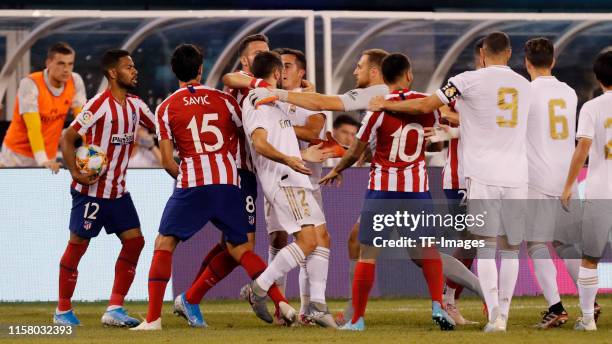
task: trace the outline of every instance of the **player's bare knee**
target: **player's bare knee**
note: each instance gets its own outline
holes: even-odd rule
[[[69,242],[75,244],[82,244],[89,243],[89,239],[87,238],[82,237],[76,234],[71,232]]]
[[[286,232],[284,231],[274,231],[276,232],[271,232],[269,236],[270,242],[270,246],[277,249],[281,249],[285,247],[287,245],[288,241],[288,236]]]
[[[161,234],[156,237],[154,248],[155,246],[155,250],[163,250],[173,252],[177,245],[179,241],[176,237],[172,236],[168,236],[162,235]]]
[[[360,249],[359,261],[375,261],[381,249],[373,246],[365,245],[361,244]]]
[[[316,233],[313,226],[311,225],[309,226],[304,226],[300,232],[296,233],[296,242],[306,256],[309,255],[313,251],[314,251],[317,245],[317,240]]]
[[[599,262],[601,258],[599,257],[595,257],[584,254],[583,253],[582,261],[581,265],[586,268],[592,269],[596,269]]]
[[[318,226],[315,228],[317,236],[317,246],[326,247],[324,248],[329,248],[330,246],[331,239],[326,227],[325,224],[324,225]]]

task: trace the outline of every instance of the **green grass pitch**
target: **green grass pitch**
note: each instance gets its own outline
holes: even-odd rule
[[[480,325],[458,327],[454,332],[442,332],[430,320],[430,302],[425,299],[376,299],[369,302],[366,317],[366,331],[360,333],[329,330],[316,327],[303,327],[285,328],[265,324],[256,318],[246,303],[238,301],[204,301],[201,308],[210,327],[206,329],[189,328],[183,320],[171,314],[171,303],[164,304],[163,323],[164,331],[143,333],[116,328],[105,328],[99,322],[106,303],[75,303],[75,311],[84,325],[77,328],[74,337],[8,337],[5,328],[0,336],[0,342],[21,343],[172,343],[342,343],[373,343],[377,344],[406,343],[448,344],[471,343],[501,344],[506,343],[612,343],[612,296],[601,296],[598,300],[603,308],[602,317],[598,325],[599,329],[596,333],[580,333],[572,329],[575,318],[579,313],[577,297],[563,297],[564,302],[570,315],[570,322],[560,328],[548,330],[536,330],[531,327],[539,320],[540,312],[546,307],[543,297],[522,297],[513,299],[508,333],[484,334],[481,329],[484,324],[481,301],[472,298],[462,299],[459,304],[464,316],[469,319],[480,321]],[[50,324],[55,303],[0,303],[0,326],[31,324],[43,325]],[[146,304],[141,302],[126,303],[127,310],[138,318],[146,313]],[[339,311],[345,302],[340,301],[330,301],[330,307],[333,312]],[[294,306],[298,306],[298,301],[292,301]]]

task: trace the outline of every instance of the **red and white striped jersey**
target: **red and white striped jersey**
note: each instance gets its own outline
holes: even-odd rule
[[[159,140],[174,140],[180,158],[179,173],[177,180],[177,188],[185,188],[215,184],[228,184],[239,185],[236,164],[234,159],[235,147],[232,143],[239,131],[237,128],[242,126],[241,117],[241,111],[235,99],[227,93],[211,88],[197,84],[192,84],[176,91],[162,102],[156,110],[156,121],[157,133]]]
[[[449,141],[447,157],[442,173],[443,181],[443,189],[466,189],[464,174],[463,176],[463,169],[461,156],[462,150],[460,139],[456,138]],[[452,127],[458,127],[458,125],[449,122],[443,119],[440,119],[440,123],[448,125]],[[457,111],[454,108],[454,101],[449,105],[453,111]]]
[[[85,137],[84,144],[92,144],[101,147],[106,153],[108,161],[108,167],[106,173],[94,184],[87,186],[72,182],[71,187],[82,194],[94,197],[112,199],[119,198],[127,192],[125,185],[125,177],[129,159],[132,151],[135,134],[139,123],[150,129],[154,129],[154,117],[146,104],[136,96],[128,94],[126,98],[126,103],[123,107],[112,95],[110,89],[97,95],[87,102],[83,109],[75,119],[71,125],[79,134]]]
[[[379,191],[424,192],[429,191],[428,180],[425,162],[425,152],[424,127],[433,127],[436,122],[438,113],[430,113],[422,115],[414,115],[398,114],[382,111],[380,112],[368,112],[357,135],[358,139],[369,144],[373,148],[373,152],[369,180],[369,189]],[[422,98],[428,96],[424,94],[403,89],[386,96],[387,99],[400,100]]]
[[[238,169],[242,169],[254,172],[253,165],[251,155],[248,149],[246,138],[243,130],[240,130],[237,136],[237,140],[231,143],[236,147],[237,151],[235,159]],[[228,88],[227,92],[232,95],[241,107],[246,97],[250,91],[250,88],[242,88],[236,89]],[[254,77],[250,73],[243,71],[238,72],[250,77]]]

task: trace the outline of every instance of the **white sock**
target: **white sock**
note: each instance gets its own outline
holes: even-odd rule
[[[279,251],[272,262],[256,280],[257,285],[262,289],[267,292],[271,285],[282,276],[285,275],[304,261],[305,257],[303,252],[297,243],[291,243]]]
[[[499,308],[498,277],[497,267],[495,258],[496,250],[494,245],[490,246],[486,246],[477,248],[477,269],[479,281],[484,298],[486,304],[489,312],[489,322],[493,322],[496,320],[492,318],[494,308]]]
[[[107,311],[111,311],[116,309],[123,308],[123,306],[117,305],[109,305],[106,310]]]
[[[287,274],[283,275],[277,280],[275,282],[277,286],[281,291],[284,295],[285,293],[285,285],[286,287]],[[268,264],[269,266],[280,250],[280,249],[274,247],[269,245]]]
[[[56,307],[55,313],[59,315],[65,314],[70,312],[71,311],[73,310],[71,309],[65,311],[61,311],[57,308]]]
[[[326,304],[325,296],[328,274],[330,249],[321,246],[317,246],[306,261],[306,266],[310,288],[310,302],[313,302],[322,304]]]
[[[452,288],[447,285],[446,284],[446,289],[443,298],[443,300],[445,304],[449,304],[454,305],[455,303],[455,295],[456,289],[454,288]]]
[[[500,314],[506,319],[508,319],[509,309],[518,276],[519,268],[519,261],[518,259],[519,251],[510,251],[500,250],[501,263],[499,273],[499,306]]]
[[[557,276],[557,271],[550,255],[548,247],[543,244],[538,244],[532,246],[529,250],[529,255],[532,259],[534,266],[534,271],[538,282],[542,290],[549,307],[560,302],[560,297],[556,280]]]
[[[588,323],[594,319],[594,304],[598,289],[598,276],[597,269],[590,269],[580,266],[579,271],[578,286],[580,306],[583,314],[583,322]]]
[[[306,261],[312,256],[310,256],[300,265],[299,276],[299,286],[301,306],[299,314],[308,314],[308,306],[310,302],[310,286],[308,278],[308,273],[306,267]]]

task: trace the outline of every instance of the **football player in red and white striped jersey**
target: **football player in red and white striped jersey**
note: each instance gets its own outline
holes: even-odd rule
[[[238,53],[242,69],[240,71],[229,73],[223,76],[222,80],[226,87],[229,94],[234,97],[237,102],[241,106],[250,89],[256,87],[266,87],[268,84],[260,79],[253,78],[250,70],[254,57],[260,52],[265,51],[269,51],[269,40],[264,34],[256,34],[247,36],[240,42]],[[246,204],[245,208],[248,213],[249,227],[248,237],[250,242],[254,242],[255,238],[256,222],[256,207],[255,202],[257,198],[257,182],[250,153],[247,147],[245,135],[243,130],[239,130],[237,134],[232,140],[235,161],[239,178],[241,191]],[[222,253],[224,249],[223,239],[207,253],[202,262],[196,278],[203,272],[216,255]],[[241,112],[237,113],[241,116]]]
[[[123,301],[133,281],[139,256],[144,244],[137,213],[130,196],[125,187],[125,177],[130,155],[132,151],[135,133],[139,124],[152,129],[154,117],[143,100],[126,92],[137,85],[137,71],[128,52],[123,50],[108,50],[102,60],[103,69],[109,82],[109,88],[89,101],[64,134],[61,145],[65,162],[73,177],[71,188],[73,203],[69,227],[71,232],[70,240],[60,262],[59,291],[59,302],[54,318],[55,323],[76,325],[80,322],[73,314],[70,300],[76,285],[78,263],[86,250],[90,239],[97,236],[103,226],[108,234],[115,234],[122,240],[122,247],[115,269],[115,281],[107,310],[101,319],[105,325],[133,327],[139,325],[139,321],[128,316],[123,307]],[[103,175],[81,174],[75,163],[75,143],[82,135],[85,145],[97,145],[105,151],[108,161],[108,169]]]
[[[338,165],[321,180],[320,184],[330,184],[336,181],[341,181],[341,172],[356,162],[367,145],[371,145],[373,152],[368,189],[365,200],[359,232],[361,247],[360,257],[355,269],[355,277],[353,283],[353,318],[340,329],[349,330],[362,330],[364,326],[363,318],[369,293],[373,285],[376,259],[380,249],[374,245],[374,234],[381,237],[388,235],[390,231],[374,232],[367,218],[372,213],[368,209],[382,199],[399,199],[430,200],[427,172],[425,168],[425,149],[424,128],[433,126],[436,122],[437,111],[413,116],[398,116],[393,113],[384,111],[368,112],[357,135],[358,140],[354,143]],[[443,282],[442,262],[436,247],[421,247],[418,252],[414,249],[408,250],[422,268],[432,299],[432,319],[438,323],[442,330],[453,330],[455,323],[441,307]],[[392,93],[385,98],[392,100],[401,100],[422,98],[426,95],[408,90],[413,79],[409,60],[404,54],[394,53],[387,56],[382,63],[382,71],[385,81]]]
[[[223,234],[226,249],[218,253],[197,278],[188,291],[177,296],[175,303],[175,313],[182,315],[192,327],[206,327],[198,306],[205,293],[240,264],[253,279],[266,269],[264,261],[252,251],[252,246],[247,237],[249,225],[232,151],[235,147],[232,142],[241,126],[240,109],[236,101],[227,93],[200,85],[203,56],[198,48],[190,44],[182,44],[175,49],[171,61],[173,71],[179,80],[180,88],[160,104],[156,111],[157,128],[162,156],[162,166],[177,182],[175,190],[166,205],[161,221],[149,275],[149,305],[146,320],[136,330],[161,330],[161,312],[165,288],[171,276],[172,256],[179,241],[186,241],[211,221]],[[268,295],[277,303],[287,302],[281,292],[273,284]],[[173,155],[175,144],[181,160],[179,164],[175,162]],[[262,319],[272,322],[271,314],[264,314]]]

